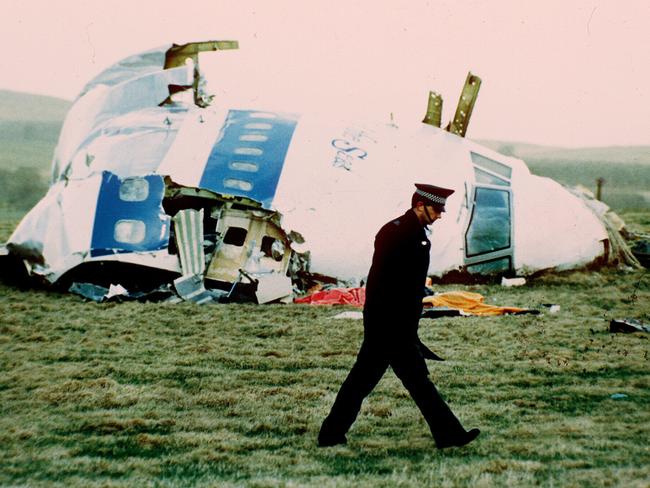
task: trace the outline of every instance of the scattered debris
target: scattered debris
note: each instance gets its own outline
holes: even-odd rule
[[[191,301],[198,304],[204,304],[212,302],[215,299],[211,292],[205,289],[202,276],[197,274],[188,274],[180,277],[173,281],[174,287],[179,296],[186,301]]]
[[[116,301],[118,302],[130,300],[145,301],[153,301],[155,302],[168,300],[176,295],[172,290],[169,284],[162,285],[152,290],[133,292],[129,292],[121,285],[115,285],[111,284],[108,288],[90,283],[73,282],[68,289],[69,292],[74,293],[87,299],[98,303],[110,301]]]
[[[616,400],[628,398],[628,395],[623,393],[615,393],[610,396],[610,398]]]
[[[332,317],[334,319],[341,319],[362,320],[363,318],[363,314],[362,312],[354,311],[346,311],[338,314]]]
[[[295,299],[293,303],[317,305],[349,305],[358,307],[362,307],[365,302],[365,288],[334,288],[326,290],[319,291],[305,297]]]
[[[501,284],[501,286],[507,287],[511,287],[522,286],[526,284],[526,279],[522,277],[510,278],[502,277]]]
[[[75,283],[70,286],[69,291],[90,300],[97,302],[102,302],[105,298],[108,293],[109,289],[96,285],[89,283]]]
[[[541,304],[540,305],[540,306],[547,309],[550,314],[554,314],[558,313],[561,309],[561,306],[557,304],[545,303]]]
[[[650,237],[646,237],[645,239],[642,239],[635,242],[631,249],[632,253],[645,268],[650,268]]]
[[[129,293],[128,292],[123,286],[119,284],[115,285],[111,284],[109,287],[108,292],[105,297],[106,300],[109,300],[115,297],[128,297]]]
[[[467,314],[458,309],[452,308],[445,306],[440,306],[438,307],[428,307],[423,310],[421,317],[433,319],[443,317],[455,317]]]
[[[258,273],[254,274],[257,285],[255,294],[258,304],[263,304],[275,301],[290,301],[293,293],[292,281],[287,275],[276,272],[268,272],[266,273]]]
[[[455,291],[451,292],[446,292],[423,298],[423,302],[425,306],[430,305],[437,307],[446,307],[459,310],[468,315],[491,316],[509,314],[540,314],[538,310],[513,307],[498,306],[486,304],[483,296],[477,293],[464,291]]]
[[[594,194],[589,190],[584,187],[579,185],[568,190],[582,201],[602,223],[607,233],[607,239],[603,240],[605,250],[600,260],[602,264],[611,264],[623,266],[633,269],[641,269],[642,265],[634,254],[623,236],[625,232],[625,222],[605,204],[595,198]]]
[[[642,323],[641,321],[634,319],[626,318],[624,319],[612,319],[610,322],[609,330],[614,333],[619,332],[625,333],[640,332],[650,332],[650,324]]]
[[[425,318],[436,318],[445,316],[476,315],[482,316],[512,314],[540,314],[539,310],[516,307],[506,307],[486,304],[483,296],[477,293],[462,291],[454,291],[423,297],[424,309],[421,316]],[[365,288],[333,288],[325,290],[321,290],[301,298],[294,299],[294,303],[318,305],[347,305],[362,307],[365,301]]]

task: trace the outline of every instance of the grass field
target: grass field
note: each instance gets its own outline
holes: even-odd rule
[[[628,317],[650,321],[650,276],[644,272],[603,271],[542,276],[519,288],[446,285],[438,290],[466,289],[483,294],[489,303],[529,307],[551,302],[562,306],[558,314],[422,320],[420,336],[448,361],[429,365],[435,383],[466,426],[483,429],[479,439],[467,447],[438,451],[421,416],[397,379],[389,372],[367,400],[345,446],[319,450],[315,444],[318,428],[354,359],[363,332],[360,321],[331,318],[345,309],[296,305],[229,305],[205,306],[146,303],[88,304],[76,296],[0,286],[0,486],[290,486],[580,486],[650,487],[650,389],[649,334],[609,334],[608,323],[611,318]],[[638,231],[649,231],[648,213],[623,214]],[[6,215],[0,226],[0,240],[5,240],[17,216]],[[628,396],[612,400],[616,392]]]

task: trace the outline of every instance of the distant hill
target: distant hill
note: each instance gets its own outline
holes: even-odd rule
[[[70,101],[53,97],[16,92],[4,90],[0,90],[0,168],[13,169],[24,167],[34,168],[43,174],[49,173],[49,167],[65,115],[71,105]]]
[[[71,105],[70,101],[54,97],[4,90],[0,90],[0,121],[4,121],[19,122],[23,121],[32,122],[55,122],[60,125]]]
[[[574,163],[601,163],[650,164],[650,146],[617,146],[595,147],[569,148],[550,146],[545,146],[516,142],[485,140],[477,140],[475,141],[501,153],[519,158],[525,161],[564,162],[570,161]]]
[[[569,148],[542,146],[517,142],[489,141],[482,140],[478,142],[503,154],[523,159],[533,174],[548,177],[568,186],[582,185],[596,192],[597,180],[603,180],[602,195],[603,201],[615,209],[650,209],[650,146],[624,146]]]
[[[50,173],[50,164],[64,118],[71,104],[69,101],[52,97],[4,90],[0,90],[0,209],[27,210],[36,203],[46,191]]]

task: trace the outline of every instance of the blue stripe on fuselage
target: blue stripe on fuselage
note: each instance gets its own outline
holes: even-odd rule
[[[148,187],[146,198],[140,201],[126,201],[121,198],[120,189],[124,180],[112,173],[104,171],[98,197],[91,244],[91,256],[95,257],[118,253],[155,251],[166,248],[169,242],[169,216],[165,215],[162,208],[162,201],[164,194],[164,184],[163,177],[156,175],[150,175],[140,178],[147,181]],[[116,226],[119,221],[143,222],[144,226],[144,235],[142,240],[138,242],[121,242],[116,239]]]
[[[207,161],[199,186],[217,193],[246,197],[261,203],[264,208],[270,209],[284,162],[297,122],[297,117],[284,114],[239,110],[230,110],[216,142]]]

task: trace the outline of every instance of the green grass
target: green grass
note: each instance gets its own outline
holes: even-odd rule
[[[319,450],[315,445],[318,429],[355,357],[362,335],[361,321],[332,319],[342,308],[289,305],[231,305],[205,306],[144,303],[90,304],[73,295],[0,286],[0,486],[310,486],[648,486],[650,479],[648,436],[650,392],[649,334],[610,334],[606,329],[611,318],[631,317],[650,322],[650,276],[643,272],[602,271],[544,275],[519,288],[447,285],[439,290],[465,289],[483,294],[489,303],[529,307],[549,302],[561,305],[559,314],[422,320],[420,336],[448,361],[429,365],[435,383],[467,427],[480,427],[484,434],[466,448],[438,451],[420,414],[397,379],[389,372],[366,402],[345,446]],[[632,213],[634,223],[647,232],[647,213]],[[627,399],[611,400],[612,393],[626,393]]]

